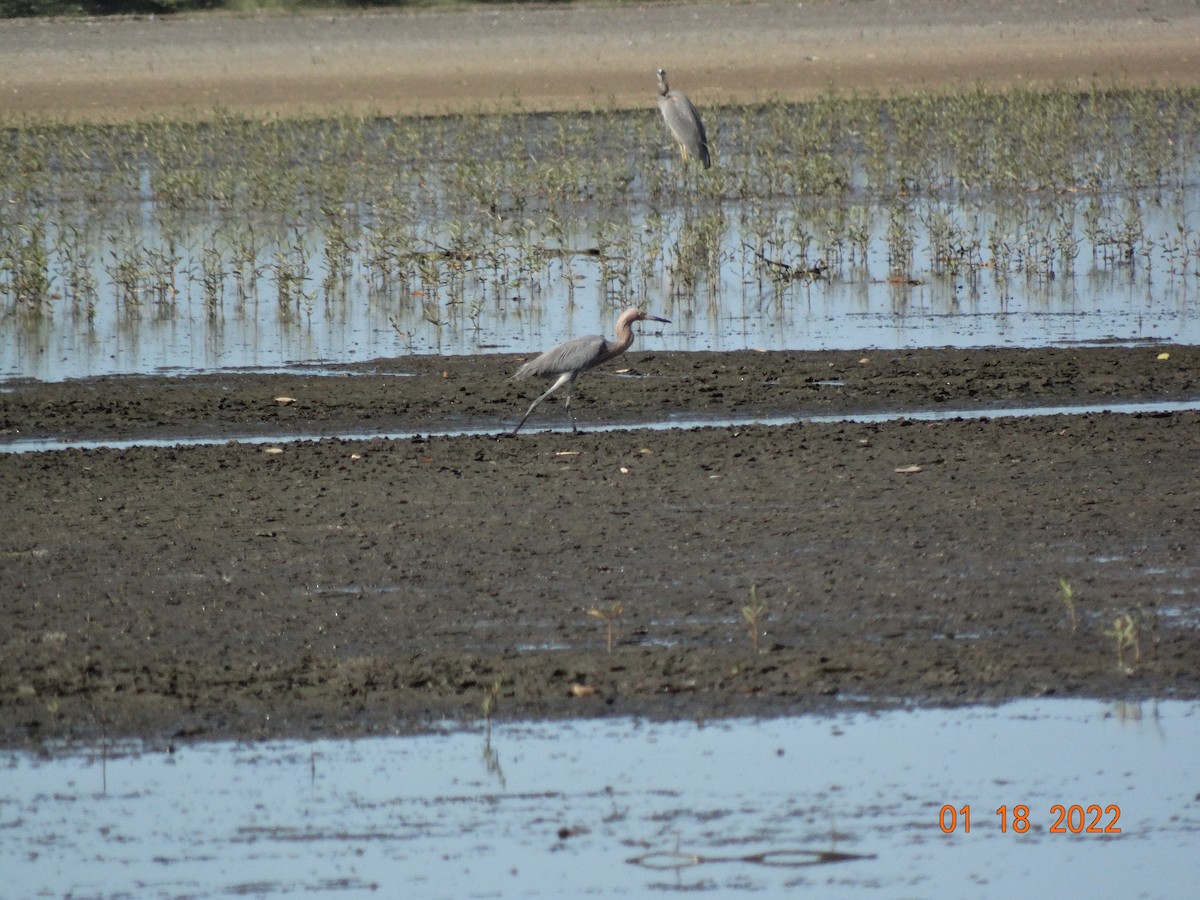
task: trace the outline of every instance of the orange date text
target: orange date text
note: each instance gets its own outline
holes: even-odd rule
[[[1103,805],[1099,804],[1055,804],[1050,807],[1044,830],[1051,834],[1094,834],[1111,835],[1122,833],[1119,824],[1122,809],[1116,804]],[[1025,804],[1001,805],[994,811],[1001,833],[1025,834],[1040,823],[1032,821],[1030,807]],[[970,833],[972,822],[970,805],[955,806],[951,804],[944,804],[939,811],[938,824],[943,833]]]

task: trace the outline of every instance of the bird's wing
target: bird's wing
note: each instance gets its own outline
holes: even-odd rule
[[[701,146],[707,150],[707,137],[705,128],[702,120],[698,112],[690,100],[684,95],[678,95],[678,101],[680,105],[686,112],[695,125],[698,131]]]
[[[660,110],[669,128],[677,140],[683,140],[687,134],[687,128],[690,123],[688,108],[690,104],[676,92],[672,92],[666,96],[659,99]]]
[[[678,142],[686,144],[693,126],[698,140],[699,155],[706,168],[710,166],[710,158],[706,132],[702,119],[692,103],[685,95],[677,91],[671,91],[667,96],[659,98],[659,107],[668,126]]]
[[[533,376],[545,376],[560,375],[567,372],[582,372],[592,367],[604,358],[607,344],[604,338],[598,335],[592,335],[569,340],[548,350],[534,359],[522,365],[515,374],[514,378],[523,379]]]
[[[699,114],[692,103],[685,96],[683,100],[695,121],[699,133],[701,144],[707,148],[707,139],[706,130]]]

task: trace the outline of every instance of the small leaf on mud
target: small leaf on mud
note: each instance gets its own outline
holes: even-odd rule
[[[1156,359],[1161,361],[1164,360],[1169,360],[1170,356],[1169,352],[1164,352],[1157,355]]]
[[[282,454],[284,451],[282,447],[267,447],[262,451],[266,454],[273,455]]]
[[[908,466],[898,467],[894,469],[894,472],[898,474],[913,474],[922,472],[923,470],[920,465],[910,465]]]
[[[870,363],[870,359],[866,357],[862,357],[858,361],[860,365],[865,365]]]
[[[275,402],[281,405],[289,405],[297,402],[295,398],[286,396],[278,396],[274,398]]]
[[[618,470],[623,474],[629,474],[631,470],[627,467],[623,466]]]
[[[574,456],[579,455],[580,451],[558,451],[554,454],[557,456]]]
[[[577,683],[573,683],[570,690],[572,696],[579,698],[591,696],[597,692],[594,686]]]

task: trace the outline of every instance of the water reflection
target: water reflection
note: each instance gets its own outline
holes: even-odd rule
[[[421,354],[467,355],[534,352],[578,334],[608,333],[613,315],[595,264],[583,272],[578,264],[570,284],[556,274],[548,278],[535,308],[519,298],[489,306],[472,320],[464,319],[460,308],[445,308],[437,325],[426,320],[421,311],[378,302],[367,293],[337,305],[318,304],[300,319],[281,319],[270,310],[212,318],[184,311],[153,321],[101,313],[90,324],[66,316],[4,325],[11,338],[0,344],[0,379],[27,378],[51,381],[100,375],[214,371],[232,368],[276,368],[306,364],[337,364]],[[670,301],[668,284],[638,300],[674,321],[654,338],[653,348],[676,351],[762,349],[774,350],[939,347],[1035,347],[1074,343],[1200,343],[1200,301],[1183,281],[1149,290],[1149,281],[1097,277],[1065,280],[1050,298],[1022,282],[979,288],[969,302],[962,302],[962,284],[955,279],[938,279],[900,288],[881,282],[817,282],[776,301],[747,295],[753,288],[725,279],[721,302],[698,309]]]
[[[775,894],[799,890],[831,897],[1010,895],[1067,896],[1186,896],[1200,873],[1200,800],[1193,789],[1200,775],[1200,706],[1178,702],[1021,701],[997,708],[856,712],[788,719],[671,723],[619,720],[495,724],[487,736],[482,729],[351,741],[189,744],[173,748],[93,748],[41,757],[9,752],[0,784],[0,863],[13,896],[185,895],[200,898],[235,894],[336,897],[381,891],[383,896],[618,896],[684,888]],[[1088,833],[1072,810],[1095,805],[1118,831]],[[1027,806],[1028,831],[1015,831],[1010,811]],[[677,870],[667,882],[647,864]]]

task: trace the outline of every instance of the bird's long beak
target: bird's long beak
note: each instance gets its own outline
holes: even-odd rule
[[[642,320],[648,320],[660,322],[669,324],[670,320],[656,316],[650,315],[644,315]]]

